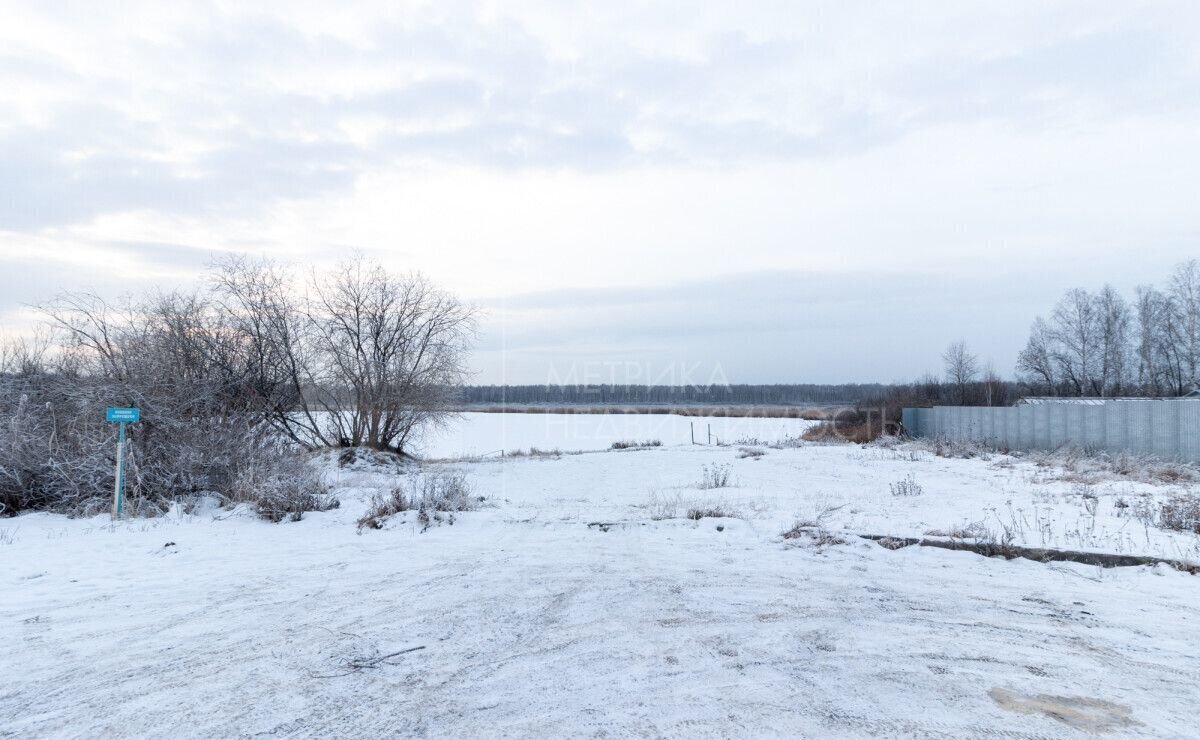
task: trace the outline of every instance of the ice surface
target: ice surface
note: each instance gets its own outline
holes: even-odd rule
[[[708,444],[710,430],[714,443],[733,442],[745,438],[757,438],[765,442],[798,436],[815,422],[797,419],[749,417],[690,417],[671,414],[608,414],[496,413],[467,412],[459,415],[447,428],[430,432],[418,443],[417,450],[422,456],[440,458],[487,454],[532,448],[572,451],[609,449],[613,442],[629,440],[657,440],[667,445],[691,444],[693,430],[696,442]]]

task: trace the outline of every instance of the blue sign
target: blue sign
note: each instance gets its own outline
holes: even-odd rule
[[[110,422],[138,422],[140,419],[140,409],[136,408],[110,408],[106,409],[106,420]]]

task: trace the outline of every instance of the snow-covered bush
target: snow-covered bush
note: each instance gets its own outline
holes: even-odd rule
[[[163,514],[173,505],[212,496],[227,504],[250,503],[269,519],[327,507],[332,503],[300,451],[251,414],[223,412],[205,386],[149,381],[150,374],[122,382],[102,377],[41,373],[24,377],[0,377],[0,514],[13,515],[23,510],[48,510],[82,517],[102,513],[111,507],[117,428],[103,419],[105,406],[129,404],[142,408],[142,422],[129,426],[127,434],[125,512],[135,517]]]
[[[0,481],[0,508],[3,514],[14,515],[26,509],[55,511],[75,515],[91,515],[108,509],[111,504],[117,427],[104,421],[105,406],[130,397],[127,387],[103,379],[38,373],[30,376],[0,378]],[[195,491],[189,487],[199,477],[206,480],[212,476],[197,474],[206,457],[198,453],[188,435],[177,434],[162,424],[148,424],[129,435],[126,450],[126,511],[133,515],[162,513],[176,497]],[[203,441],[208,444],[221,437],[218,431]]]
[[[0,378],[0,515],[14,515],[25,509],[36,509],[88,513],[105,508],[99,498],[110,496],[114,464],[112,428],[104,423],[102,416],[88,416],[81,412],[97,402],[95,389],[79,383],[73,389],[38,377]]]
[[[277,473],[257,482],[252,494],[257,514],[268,521],[279,522],[285,520],[300,521],[304,512],[329,510],[340,506],[340,501],[332,495],[317,473],[302,463],[290,473],[282,472]]]

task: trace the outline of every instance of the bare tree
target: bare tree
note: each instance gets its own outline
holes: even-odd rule
[[[1007,400],[1005,392],[1006,384],[995,370],[990,361],[985,367],[980,385],[983,396],[982,402],[987,406],[1004,405]]]
[[[1138,286],[1135,304],[1137,339],[1135,352],[1137,360],[1137,382],[1143,391],[1155,395],[1161,395],[1166,387],[1168,374],[1168,350],[1165,329],[1167,315],[1171,309],[1169,299],[1163,294],[1152,286]]]
[[[1096,312],[1098,316],[1100,345],[1099,352],[1099,395],[1106,396],[1119,394],[1123,392],[1128,381],[1128,368],[1131,351],[1130,342],[1130,333],[1132,321],[1132,312],[1123,297],[1110,285],[1106,285],[1096,297]]]
[[[315,376],[311,329],[304,310],[287,274],[279,266],[267,261],[257,261],[234,255],[217,267],[213,283],[219,306],[239,347],[238,366],[242,369],[246,393],[257,401],[259,410],[274,427],[292,441],[308,448],[332,444],[325,434],[320,405],[313,398],[319,385]]]
[[[418,274],[395,276],[358,258],[345,263],[327,279],[314,277],[311,288],[314,299],[307,312],[319,364],[317,392],[328,414],[326,433],[342,446],[364,446],[376,449],[403,451],[418,428],[445,419],[451,388],[461,384],[467,373],[465,362],[466,343],[474,329],[474,311]]]
[[[222,306],[242,343],[250,386],[272,424],[291,439],[310,448],[325,446],[361,446],[402,452],[421,428],[446,419],[450,390],[466,378],[465,352],[474,330],[474,311],[418,274],[396,276],[357,257],[345,263],[329,276],[311,275],[306,296],[299,297],[287,278],[275,265],[236,258],[222,265],[217,274]]]
[[[1058,385],[1056,354],[1056,341],[1050,328],[1042,318],[1038,316],[1033,325],[1030,336],[1025,348],[1018,354],[1017,367],[1018,371],[1027,383],[1036,387],[1044,387],[1048,393],[1054,393]]]
[[[1094,297],[1084,289],[1072,289],[1064,296],[1055,307],[1051,315],[1051,331],[1057,348],[1054,354],[1061,380],[1069,385],[1075,395],[1099,395],[1101,390],[1100,370],[1101,334],[1102,330]]]
[[[1176,266],[1170,278],[1168,291],[1172,302],[1173,314],[1171,318],[1173,341],[1182,361],[1183,379],[1181,386],[1193,385],[1200,381],[1200,262],[1190,260]]]
[[[51,334],[43,327],[38,327],[31,335],[11,338],[0,342],[0,374],[23,376],[37,375],[47,370],[52,342]]]
[[[965,340],[958,340],[950,344],[942,355],[947,381],[956,389],[958,405],[965,404],[967,399],[967,389],[977,376],[979,371],[979,363],[977,357],[969,352]]]

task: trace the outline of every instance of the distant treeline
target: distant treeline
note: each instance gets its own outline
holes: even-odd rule
[[[927,376],[912,383],[892,384],[801,384],[682,386],[611,385],[507,385],[463,386],[458,397],[464,405],[497,406],[672,406],[713,407],[737,405],[812,407],[818,406],[869,407],[908,405],[1011,405],[1031,390],[1023,384],[999,379],[989,375],[959,384],[943,382],[935,377]]]
[[[852,405],[884,396],[890,387],[882,384],[843,384],[837,385],[793,384],[745,385],[678,386],[636,385],[501,385],[467,386],[461,389],[462,403],[495,405],[502,404],[672,404],[705,405],[740,404],[753,405]]]

